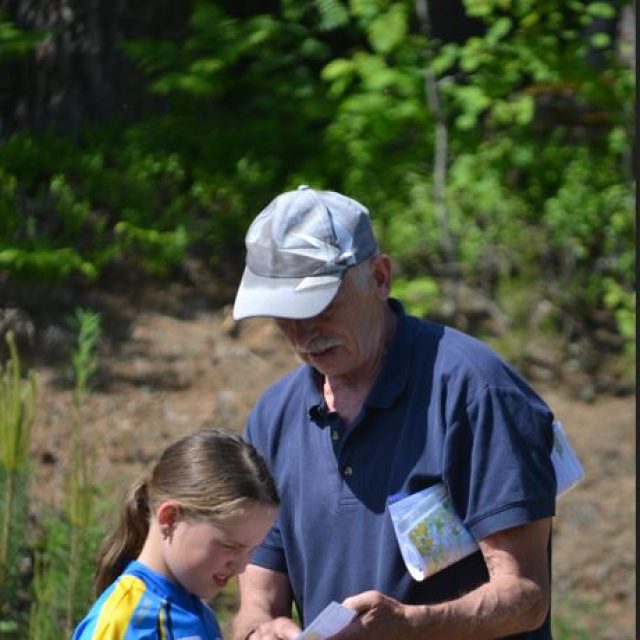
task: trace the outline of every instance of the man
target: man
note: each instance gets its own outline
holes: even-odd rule
[[[489,639],[498,638],[549,639],[550,561],[550,525],[555,508],[556,481],[550,457],[553,414],[521,377],[480,342],[455,330],[405,315],[399,302],[390,298],[391,268],[389,256],[379,253],[366,207],[343,195],[303,187],[276,197],[253,222],[246,235],[246,267],[234,306],[234,317],[273,316],[304,364],[268,388],[248,417],[246,436],[266,458],[275,477],[282,502],[279,518],[240,579],[240,607],[233,626],[233,640],[295,639],[300,629],[290,618],[294,602],[304,627],[333,599],[355,609],[359,615],[334,640]],[[403,562],[387,507],[388,497],[402,491],[409,495],[439,482],[445,483],[458,515],[479,543],[479,550],[421,582],[414,581]]]

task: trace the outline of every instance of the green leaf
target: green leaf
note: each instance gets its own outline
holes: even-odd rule
[[[477,113],[487,108],[492,102],[481,87],[473,86],[467,86],[465,87],[460,87],[456,93],[456,98],[466,111],[473,113]]]
[[[534,11],[529,13],[523,17],[520,21],[520,26],[524,29],[529,29],[539,24],[542,16],[538,12]]]
[[[468,15],[474,17],[487,17],[491,15],[493,10],[492,2],[485,0],[465,0],[464,4]]]
[[[355,69],[355,65],[353,61],[342,58],[338,58],[333,60],[323,68],[321,76],[324,80],[333,81],[346,76],[352,76]]]
[[[442,75],[454,66],[458,59],[460,50],[459,46],[455,44],[447,44],[441,48],[439,52],[435,55],[431,62],[431,66],[435,74],[438,76]]]
[[[370,25],[368,33],[371,44],[374,50],[384,54],[387,54],[396,49],[406,36],[407,32],[407,13],[404,5],[398,3],[391,6],[391,8],[384,14],[375,19]]]
[[[486,41],[494,44],[503,39],[509,34],[512,28],[512,22],[510,18],[504,16],[497,19],[490,27],[486,35]]]
[[[18,275],[33,276],[46,282],[60,282],[74,272],[81,273],[91,280],[98,276],[96,266],[85,260],[73,249],[68,246],[56,249],[38,249],[32,250],[17,248],[11,248],[0,251],[0,266]]]
[[[353,15],[359,18],[361,18],[368,22],[374,19],[379,12],[379,3],[375,0],[349,0],[350,9]]]
[[[588,4],[586,9],[588,14],[594,17],[608,19],[612,19],[616,16],[615,10],[612,3],[606,2],[593,2]]]
[[[47,32],[40,30],[24,31],[16,27],[14,23],[7,21],[3,21],[3,16],[0,11],[0,61],[22,56],[28,53],[40,42],[47,36]]]
[[[210,75],[215,73],[225,66],[223,61],[217,58],[206,58],[197,60],[190,65],[191,71],[196,74],[205,74]]]
[[[320,16],[319,29],[323,31],[329,31],[346,25],[349,21],[349,13],[339,0],[313,0]]]
[[[151,84],[152,91],[160,95],[165,95],[175,92],[182,93],[196,97],[207,96],[212,95],[215,91],[215,85],[212,80],[203,78],[197,75],[181,73],[179,74],[174,73],[165,75],[162,78]]]
[[[592,35],[589,40],[592,45],[597,48],[605,48],[611,45],[611,38],[607,33],[601,32]]]

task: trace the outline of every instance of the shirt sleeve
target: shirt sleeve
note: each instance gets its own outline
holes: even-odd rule
[[[445,480],[457,510],[466,525],[478,540],[502,530],[555,515],[556,478],[550,456],[553,443],[552,413],[538,397],[528,397],[520,388],[487,387],[455,417],[447,431],[445,442],[443,467]]]
[[[119,580],[111,591],[108,597],[97,602],[86,617],[78,626],[72,636],[72,640],[119,640],[123,638],[130,640],[154,640],[158,637],[160,626],[166,626],[166,615],[158,600],[130,583],[138,579],[127,576],[128,580]]]
[[[287,573],[287,564],[280,527],[280,517],[279,515],[263,541],[252,554],[251,563],[269,569],[283,573]],[[246,425],[244,438],[252,444],[264,458],[278,486],[278,479],[272,457],[269,453],[269,449],[265,435],[264,422],[262,430],[257,427],[262,421],[257,417],[258,409],[254,409],[250,414]],[[280,514],[285,506],[281,505]]]

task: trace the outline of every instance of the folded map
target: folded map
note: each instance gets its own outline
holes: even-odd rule
[[[337,633],[352,621],[356,615],[356,611],[352,609],[345,607],[334,601],[328,604],[309,625],[297,636],[295,640],[323,640]]]

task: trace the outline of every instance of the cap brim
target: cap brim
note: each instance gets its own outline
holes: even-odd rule
[[[234,302],[233,315],[235,320],[253,317],[274,317],[296,319],[310,318],[322,312],[334,298],[341,284],[341,274],[302,278],[278,278],[258,276],[246,267]]]

